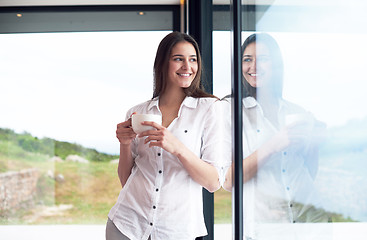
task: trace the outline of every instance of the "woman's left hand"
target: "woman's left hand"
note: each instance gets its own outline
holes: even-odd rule
[[[151,126],[155,128],[157,130],[149,130],[142,133],[138,135],[139,138],[144,137],[146,137],[145,142],[145,144],[149,144],[149,147],[157,146],[162,148],[168,152],[172,153],[172,154],[177,156],[179,150],[182,143],[166,128],[154,122],[147,121],[142,123],[142,125]]]

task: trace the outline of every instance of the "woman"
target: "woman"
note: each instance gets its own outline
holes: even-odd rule
[[[243,54],[242,70],[245,96],[243,100],[243,145],[244,204],[245,233],[248,239],[264,239],[261,234],[273,234],[268,229],[261,228],[269,223],[327,222],[328,218],[324,211],[320,207],[319,197],[315,189],[314,182],[318,166],[318,145],[325,126],[313,118],[311,114],[299,106],[283,99],[282,95],[283,79],[283,62],[280,49],[277,43],[270,35],[262,33],[249,36],[244,43],[242,48]],[[231,192],[232,186],[232,166],[227,172],[223,187]],[[285,236],[293,229],[288,226],[288,232],[281,233]]]
[[[154,91],[152,100],[140,104],[130,109],[127,113],[126,121],[118,124],[116,132],[120,145],[120,155],[118,173],[122,187],[117,202],[108,215],[108,221],[106,229],[106,240],[129,239],[133,240],[160,239],[191,240],[207,234],[203,217],[202,200],[202,186],[212,193],[220,188],[218,171],[219,165],[217,150],[219,144],[218,122],[215,113],[215,105],[217,98],[203,91],[201,83],[201,59],[198,46],[194,39],[185,33],[174,32],[167,35],[161,42],[158,48],[154,64]],[[133,113],[146,114],[157,114],[162,116],[162,125],[152,122],[144,122],[143,125],[148,125],[156,128],[137,135],[132,131],[130,118]]]

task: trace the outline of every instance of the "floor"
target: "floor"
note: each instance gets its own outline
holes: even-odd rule
[[[95,240],[105,240],[105,225],[0,225],[0,240],[54,240],[78,240],[82,239]],[[296,235],[291,236],[289,225],[286,226],[287,230],[284,229],[282,225],[272,224],[265,227],[269,231],[263,231],[263,237],[259,238],[262,240],[323,240],[367,240],[367,222],[362,223],[335,223],[326,227],[331,230],[327,236],[322,234],[315,238],[310,238],[307,236],[309,227],[307,224],[292,224],[295,228],[291,227]],[[231,224],[214,224],[214,240],[232,240],[232,228]],[[326,225],[316,224],[312,224],[312,229],[323,230]],[[268,232],[272,232],[271,236]],[[300,234],[303,230],[304,233]]]
[[[78,240],[82,239],[95,240],[105,240],[105,225],[0,225],[0,240],[51,240]],[[216,224],[214,228],[215,234],[214,238],[217,240],[230,240],[232,228],[230,224]]]

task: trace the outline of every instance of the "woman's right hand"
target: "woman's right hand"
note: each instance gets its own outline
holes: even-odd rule
[[[127,121],[117,124],[116,136],[121,144],[124,145],[130,145],[133,140],[136,136],[136,134],[133,130],[131,126],[131,119],[130,117]]]

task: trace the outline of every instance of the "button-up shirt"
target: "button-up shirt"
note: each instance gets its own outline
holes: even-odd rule
[[[261,224],[268,223],[324,222],[327,221],[327,216],[318,208],[320,207],[319,196],[315,190],[314,179],[316,175],[318,164],[318,152],[312,137],[312,133],[321,131],[323,126],[320,122],[316,121],[310,113],[306,112],[303,108],[284,100],[279,100],[278,120],[278,124],[275,124],[265,117],[261,106],[253,97],[248,97],[243,100],[244,115],[243,113],[244,144],[243,149],[244,158],[254,152],[286,125],[286,119],[288,115],[298,114],[303,117],[304,125],[301,127],[307,127],[308,131],[302,131],[311,133],[309,137],[305,136],[304,140],[299,142],[284,149],[280,152],[274,154],[267,159],[264,164],[260,166],[256,175],[244,184],[244,211],[246,235],[251,237],[257,240]]]
[[[191,178],[177,157],[159,147],[148,148],[148,144],[144,144],[144,138],[135,138],[132,144],[132,154],[135,161],[131,174],[119,195],[117,202],[110,211],[108,216],[120,231],[132,240],[146,240],[150,235],[152,240],[192,240],[199,236],[203,236],[207,234],[203,216],[202,193],[202,187]],[[168,130],[201,159],[216,167],[219,171],[220,166],[217,152],[220,145],[220,137],[218,117],[215,111],[216,98],[198,98],[186,97],[180,107],[177,118],[168,126]],[[154,114],[161,115],[159,108],[159,97],[131,108],[126,115],[127,119],[134,112],[141,114]]]

